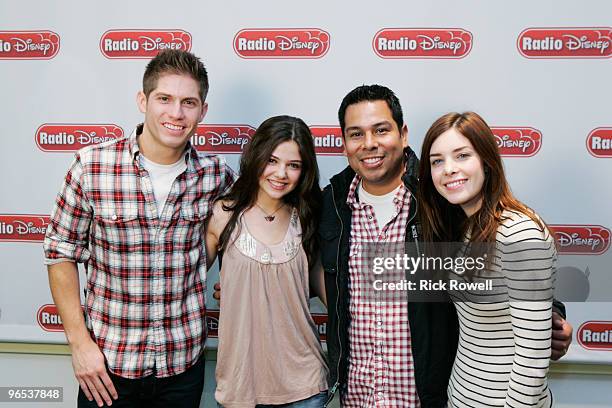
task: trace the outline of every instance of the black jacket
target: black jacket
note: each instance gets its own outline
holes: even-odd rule
[[[349,344],[348,333],[350,316],[349,311],[349,272],[348,268],[350,231],[351,227],[351,210],[346,202],[350,185],[355,175],[352,168],[348,167],[343,171],[331,178],[330,184],[324,189],[322,215],[319,229],[322,263],[324,268],[328,307],[327,342],[330,371],[329,381],[332,393],[347,383]],[[418,303],[408,301],[408,312],[417,392],[423,408],[438,407],[445,407],[447,399],[447,386],[456,352],[458,339],[458,322],[454,306],[451,302],[429,303]],[[418,178],[418,160],[412,149],[406,148],[405,153],[406,171],[402,179],[411,194],[409,215],[406,232],[406,242],[416,242],[419,238],[420,228],[417,215],[417,204],[415,196]]]

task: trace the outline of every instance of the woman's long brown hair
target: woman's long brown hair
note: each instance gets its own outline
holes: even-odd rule
[[[293,141],[297,143],[302,161],[301,175],[295,189],[283,197],[283,201],[292,207],[296,207],[302,230],[302,244],[308,257],[309,265],[314,265],[318,254],[318,243],[316,239],[316,233],[320,216],[320,209],[322,198],[319,183],[319,173],[312,135],[307,125],[299,118],[284,115],[272,117],[264,121],[258,128],[241,156],[240,165],[240,175],[228,192],[218,199],[228,204],[223,204],[223,210],[232,212],[228,222],[219,239],[219,250],[224,251],[227,247],[241,213],[255,205],[259,189],[259,179],[273,152],[278,145],[286,141]]]
[[[507,210],[523,213],[537,223],[540,228],[545,229],[545,225],[531,209],[515,198],[510,189],[505,176],[503,165],[493,133],[483,118],[474,112],[456,113],[452,112],[445,115],[436,120],[426,134],[421,151],[419,189],[418,187],[419,206],[424,240],[429,242],[440,241],[453,242],[462,241],[466,231],[470,231],[470,241],[494,243],[499,225],[502,221],[502,213]],[[430,154],[432,145],[439,136],[451,128],[453,128],[469,140],[482,161],[484,170],[484,181],[481,192],[482,204],[479,210],[468,219],[460,206],[452,204],[439,194],[434,186],[431,173]]]

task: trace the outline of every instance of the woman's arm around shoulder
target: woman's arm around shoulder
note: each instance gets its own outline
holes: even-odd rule
[[[311,290],[314,292],[314,295],[318,296],[322,303],[327,307],[327,302],[325,284],[324,274],[324,270],[319,255],[316,258],[316,263],[310,268],[309,275],[309,282]]]
[[[230,218],[232,212],[223,210],[223,206],[229,203],[219,200],[214,203],[212,214],[207,221],[206,242],[205,241],[207,256],[207,268],[210,268],[216,259],[220,237]]]

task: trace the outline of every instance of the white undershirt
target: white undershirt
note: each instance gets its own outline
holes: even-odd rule
[[[176,177],[185,171],[187,166],[184,155],[176,163],[168,165],[159,164],[151,161],[141,154],[142,164],[149,174],[150,179],[152,184],[153,192],[156,201],[158,217],[161,216],[165,203]]]
[[[400,189],[400,185],[392,191],[383,195],[373,195],[367,192],[363,187],[361,181],[358,186],[358,196],[361,203],[370,205],[374,212],[379,228],[383,228],[393,217],[397,211],[393,200]]]

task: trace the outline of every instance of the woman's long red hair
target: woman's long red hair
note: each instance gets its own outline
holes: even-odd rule
[[[474,112],[449,113],[436,120],[427,132],[421,149],[420,174],[418,193],[419,210],[421,216],[424,241],[461,241],[466,231],[470,231],[470,242],[495,242],[497,231],[502,219],[502,213],[507,210],[523,213],[532,219],[544,230],[546,226],[533,211],[514,197],[507,182],[503,166],[494,135],[484,119]],[[468,139],[481,159],[484,167],[485,177],[481,192],[482,204],[479,210],[468,219],[459,205],[453,205],[438,193],[433,183],[429,156],[432,145],[439,136],[452,127]]]

